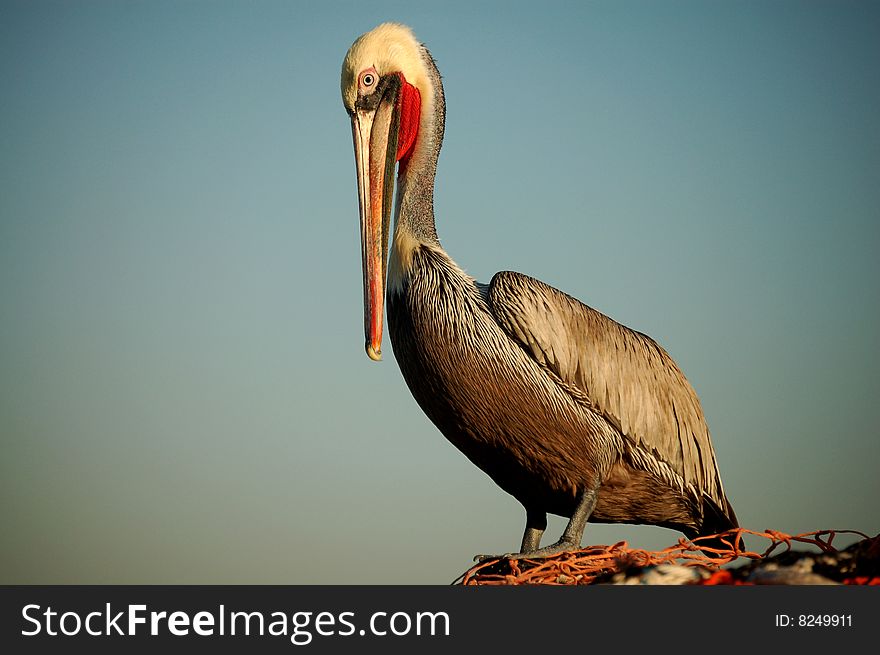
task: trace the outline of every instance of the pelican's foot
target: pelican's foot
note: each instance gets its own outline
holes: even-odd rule
[[[478,554],[473,557],[473,561],[480,563],[489,560],[498,559],[502,559],[508,556],[504,555],[496,555]]]
[[[580,550],[580,544],[562,539],[561,540],[549,546],[526,552],[508,553],[501,555],[488,555],[482,554],[474,556],[474,562],[481,562],[494,559],[507,559],[511,560],[530,559],[540,559],[554,556],[566,552],[571,552]]]
[[[523,559],[540,559],[554,556],[566,552],[572,552],[580,549],[580,545],[572,541],[562,539],[554,544],[528,552],[510,553],[504,555],[503,558],[516,560]]]

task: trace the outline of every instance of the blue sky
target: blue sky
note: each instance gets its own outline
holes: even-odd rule
[[[375,365],[363,352],[357,199],[349,123],[338,95],[341,60],[355,37],[386,19],[408,23],[430,48],[444,76],[449,115],[435,194],[438,231],[446,250],[478,280],[506,268],[536,276],[662,343],[682,367],[703,401],[728,494],[744,527],[799,532],[829,528],[880,532],[876,402],[880,394],[880,208],[880,5],[864,2],[322,3],[320,2],[3,2],[0,7],[0,424],[3,583],[448,583],[467,567],[473,554],[516,549],[524,520],[522,509],[443,439],[411,399],[392,356]],[[583,542],[664,547],[679,535],[662,528],[588,525]],[[553,520],[548,541],[565,525]]]

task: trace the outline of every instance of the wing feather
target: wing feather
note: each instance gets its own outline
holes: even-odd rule
[[[649,337],[626,327],[562,292],[533,278],[506,270],[495,275],[490,283],[487,296],[491,311],[502,329],[541,365],[586,396],[591,406],[633,443],[660,459],[680,476],[684,484],[713,499],[722,507],[726,505],[709,432],[698,397],[684,375],[666,351]]]

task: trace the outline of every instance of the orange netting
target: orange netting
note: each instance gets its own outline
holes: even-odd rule
[[[670,564],[701,569],[706,574],[690,584],[750,584],[734,571],[720,568],[742,558],[759,564],[792,552],[792,543],[799,543],[818,548],[820,554],[833,555],[841,553],[832,543],[837,534],[859,535],[864,539],[850,546],[845,551],[858,554],[858,564],[854,564],[849,557],[846,566],[841,565],[840,574],[832,577],[846,584],[880,584],[880,535],[871,538],[856,530],[825,530],[792,535],[769,529],[761,532],[738,528],[722,533],[689,540],[681,537],[675,545],[658,551],[630,548],[624,540],[611,546],[599,545],[542,559],[509,559],[502,556],[485,559],[467,571],[455,581],[463,585],[508,585],[529,584],[574,585],[606,581],[616,574],[631,572],[658,565]],[[769,546],[762,552],[745,549],[745,535],[769,540]]]

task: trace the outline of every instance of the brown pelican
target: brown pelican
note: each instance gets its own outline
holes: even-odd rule
[[[498,273],[485,285],[468,276],[442,249],[435,228],[433,202],[435,172],[444,132],[445,102],[441,78],[432,56],[405,25],[383,24],[355,40],[344,60],[341,79],[342,97],[352,125],[358,185],[362,244],[366,350],[371,359],[380,360],[385,300],[391,345],[406,382],[420,407],[451,443],[526,508],[526,525],[519,556],[545,556],[579,548],[586,521],[660,525],[693,537],[737,527],[737,520],[723,490],[710,437],[698,397],[670,356],[653,339],[622,325],[573,298],[531,277],[508,271]],[[549,512],[570,519],[560,540],[552,546],[539,548]],[[398,187],[390,252],[388,247],[395,167]]]

